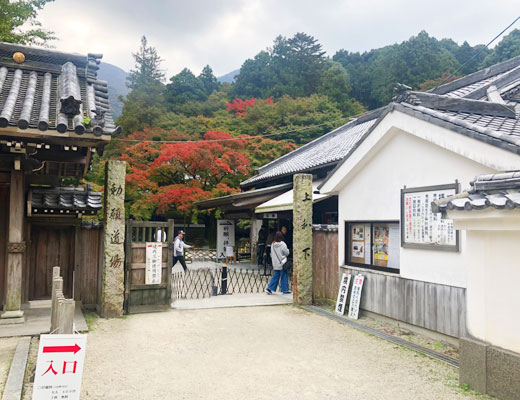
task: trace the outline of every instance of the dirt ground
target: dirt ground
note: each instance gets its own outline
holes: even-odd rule
[[[470,399],[478,397],[458,388],[458,370],[449,366],[312,313],[289,306],[263,307],[181,311],[135,315],[121,319],[99,320],[88,335],[86,362],[83,379],[82,399],[345,399]]]
[[[8,375],[9,370],[16,348],[19,338],[1,338],[0,341],[0,399],[2,395]]]

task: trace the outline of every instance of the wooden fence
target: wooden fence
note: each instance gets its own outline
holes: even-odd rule
[[[335,300],[336,298],[339,285],[338,260],[338,236],[337,229],[327,228],[315,227],[313,231],[313,295],[314,299],[328,299]]]

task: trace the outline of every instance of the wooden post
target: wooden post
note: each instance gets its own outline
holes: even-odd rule
[[[312,287],[313,283],[312,266],[312,208],[313,204],[312,199],[312,175],[308,174],[295,174],[293,180],[293,224],[294,228],[293,233],[293,289],[294,295],[293,297],[297,305],[305,305],[312,304]]]
[[[23,239],[24,208],[25,204],[24,199],[24,172],[19,170],[11,170],[10,194],[9,215],[9,241],[7,249],[6,299],[6,311],[0,316],[0,324],[24,323],[24,314],[21,308],[22,282],[23,261],[26,245]]]
[[[62,293],[63,287],[63,280],[61,276],[57,276],[53,278],[52,287],[51,313],[51,324],[50,331],[53,332],[57,327],[57,321],[58,299],[58,293]],[[60,268],[55,266],[53,272],[54,273],[56,268],[58,268],[58,272]]]
[[[56,334],[72,334],[73,332],[74,321],[75,305],[75,301],[72,299],[59,298],[58,302],[57,319]]]

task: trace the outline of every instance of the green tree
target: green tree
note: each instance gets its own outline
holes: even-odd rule
[[[166,84],[165,94],[165,98],[168,105],[172,110],[178,109],[178,106],[189,102],[206,100],[208,96],[206,93],[205,87],[202,81],[196,77],[189,69],[185,68],[179,73],[170,78],[170,83]]]
[[[198,78],[202,83],[205,89],[206,95],[208,96],[210,95],[219,88],[219,84],[217,79],[213,73],[213,71],[209,65],[206,65],[203,69],[201,73],[198,77]]]
[[[126,99],[122,99],[123,103],[123,110],[121,115],[118,120],[118,124],[123,128],[124,135],[141,130],[147,126],[153,126],[164,112],[164,104],[162,96],[164,90],[164,86],[162,82],[164,78],[164,72],[159,68],[162,61],[154,47],[149,46],[146,38],[144,35],[141,40],[141,45],[137,53],[133,53],[135,64],[135,68],[131,70],[127,78],[127,85],[131,90]]]
[[[27,45],[41,45],[45,44],[49,41],[55,39],[53,32],[41,28],[41,23],[36,20],[38,12],[49,2],[55,0],[20,0],[16,1],[0,0],[0,42],[17,43]],[[22,29],[22,25],[29,25],[30,29]]]
[[[500,42],[484,60],[482,64],[483,67],[487,67],[497,63],[499,63],[520,55],[520,29],[515,29],[510,33],[503,38]]]

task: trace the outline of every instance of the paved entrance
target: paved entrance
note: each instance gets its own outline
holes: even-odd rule
[[[99,320],[89,334],[82,390],[82,399],[236,399],[397,399],[401,400],[430,399],[475,399],[479,397],[463,393],[458,388],[458,369],[379,339],[326,318],[291,306],[272,306],[203,310],[192,310],[147,314],[131,315],[123,319]]]

